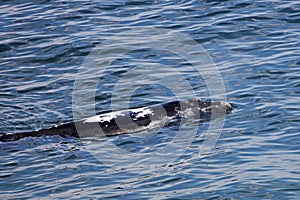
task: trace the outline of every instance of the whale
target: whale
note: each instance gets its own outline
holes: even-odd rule
[[[26,132],[0,134],[0,142],[16,141],[28,137],[36,137],[58,135],[64,137],[70,136],[78,138],[91,137],[105,137],[114,136],[122,134],[130,134],[141,131],[169,126],[183,119],[191,120],[192,119],[197,119],[201,122],[208,121],[220,116],[228,114],[233,110],[231,104],[225,101],[219,101],[201,100],[199,97],[194,99],[182,100],[176,100],[161,104],[157,104],[150,106],[133,108],[125,110],[121,110],[101,113],[84,119],[54,126],[49,128]]]

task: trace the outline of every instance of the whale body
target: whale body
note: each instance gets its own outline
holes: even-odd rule
[[[63,137],[67,136],[71,136],[79,138],[84,137],[97,136],[101,137],[112,136],[122,134],[127,134],[149,129],[152,128],[159,128],[167,126],[175,120],[179,120],[183,118],[190,119],[190,118],[197,119],[201,121],[207,121],[212,119],[212,118],[227,114],[231,112],[232,108],[230,104],[224,101],[205,101],[197,98],[190,100],[178,100],[161,104],[157,104],[152,106],[136,108],[126,110],[104,113],[78,121],[59,125],[51,128],[28,132],[4,134],[0,136],[0,141],[4,142],[9,141],[15,141],[27,137],[39,137],[45,135],[59,135]]]

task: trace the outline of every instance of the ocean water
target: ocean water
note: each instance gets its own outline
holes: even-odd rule
[[[177,126],[140,132],[136,134],[104,138],[62,138],[58,136],[35,138],[25,138],[19,141],[0,143],[0,199],[213,199],[298,199],[300,194],[300,73],[300,4],[297,0],[281,1],[242,1],[232,0],[168,1],[17,1],[0,1],[0,110],[1,116],[0,133],[21,132],[47,128],[98,112],[144,106],[197,96],[204,99],[223,98],[233,105],[234,111],[223,119],[201,123],[188,120]],[[220,130],[211,134],[209,126],[214,123]],[[196,55],[196,61],[184,55]]]

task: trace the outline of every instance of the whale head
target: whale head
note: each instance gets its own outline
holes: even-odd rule
[[[225,101],[203,101],[199,99],[198,101],[199,107],[202,110],[206,112],[214,112],[222,114],[227,114],[231,113],[232,109],[232,108],[231,104]]]
[[[228,114],[232,112],[232,108],[231,104],[225,101],[206,101],[198,99],[197,100],[198,105],[200,112],[200,118],[206,120],[207,120],[220,116]]]

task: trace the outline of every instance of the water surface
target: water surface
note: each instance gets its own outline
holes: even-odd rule
[[[0,111],[1,115],[0,132],[20,132],[49,127],[73,120],[72,97],[75,78],[82,63],[88,54],[98,45],[109,37],[126,30],[146,27],[163,28],[188,35],[204,47],[220,71],[225,85],[227,100],[234,105],[234,112],[227,116],[221,136],[216,145],[209,154],[202,158],[198,156],[198,148],[203,142],[202,134],[208,129],[208,123],[201,124],[192,144],[188,148],[184,155],[178,155],[178,160],[172,164],[143,166],[141,160],[118,167],[110,167],[97,160],[87,147],[99,147],[103,141],[109,141],[121,148],[133,152],[141,152],[167,145],[176,132],[176,126],[137,135],[127,135],[90,141],[84,141],[79,139],[54,137],[28,138],[12,143],[1,143],[0,182],[0,194],[3,199],[23,199],[60,198],[92,199],[103,198],[126,199],[239,199],[296,199],[300,194],[299,102],[300,82],[299,42],[300,38],[300,5],[298,1],[207,1],[71,1],[1,1],[0,6]],[[96,112],[110,109],[110,101],[113,96],[112,87],[130,67],[138,65],[152,66],[160,64],[180,69],[190,66],[187,61],[169,52],[142,49],[126,55],[126,59],[115,60],[111,69],[106,71],[106,83],[100,84],[96,94]],[[131,79],[142,86],[132,95],[131,106],[150,105],[178,98],[173,92],[160,85],[143,85],[143,80]],[[184,77],[189,80],[197,96],[204,98],[210,98],[203,78],[196,76],[194,71],[185,70]],[[153,71],[153,76],[162,79],[168,76],[157,71]]]

